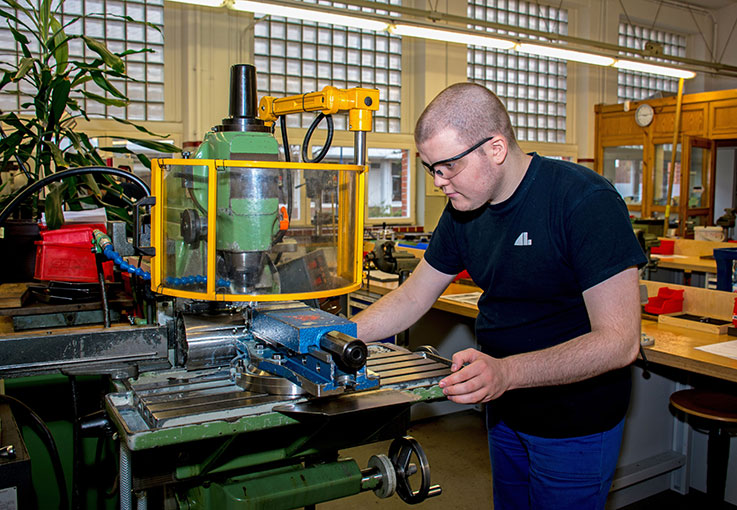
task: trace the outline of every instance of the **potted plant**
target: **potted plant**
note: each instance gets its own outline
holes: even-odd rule
[[[78,129],[80,119],[90,121],[83,100],[114,106],[126,106],[130,100],[115,86],[114,81],[136,81],[126,74],[125,58],[130,54],[153,51],[146,49],[116,53],[110,51],[103,42],[84,35],[68,34],[68,27],[81,21],[81,16],[70,18],[62,25],[59,12],[64,0],[1,0],[0,16],[11,31],[22,55],[18,62],[0,63],[0,94],[9,84],[23,82],[23,94],[31,99],[21,106],[24,114],[19,111],[0,112],[0,170],[15,166],[25,173],[29,185],[0,199],[0,228],[6,227],[0,241],[13,249],[0,249],[1,281],[26,281],[32,278],[35,254],[34,237],[38,235],[37,220],[44,211],[48,228],[53,229],[63,225],[63,209],[77,210],[91,206],[104,207],[109,218],[132,222],[131,201],[118,181],[102,170],[105,164],[101,151],[85,133]],[[97,57],[90,61],[75,60],[69,56],[69,43],[79,38]],[[120,137],[139,146],[166,153],[180,151],[175,146],[150,140],[126,137]],[[29,218],[12,225],[5,221],[17,208],[21,203],[26,213],[18,216]],[[123,119],[113,118],[120,122],[134,127],[144,135],[162,138],[139,125]],[[93,174],[83,170],[73,177],[56,178],[68,174],[70,170],[85,169],[91,166],[103,171]],[[107,94],[101,95],[85,90],[87,82],[93,82]],[[46,190],[45,199],[41,200],[39,192],[27,193],[32,185]],[[111,147],[103,150],[120,153],[131,153],[127,148]],[[136,154],[139,160],[150,169],[150,161],[143,154]]]
[[[78,129],[78,121],[89,118],[82,99],[111,106],[126,106],[130,100],[115,86],[114,81],[136,81],[126,74],[125,58],[131,54],[153,51],[147,48],[119,53],[111,52],[102,41],[83,35],[67,34],[68,27],[80,21],[80,15],[62,25],[58,13],[64,1],[38,0],[1,0],[6,6],[0,10],[0,18],[5,19],[22,54],[20,61],[0,64],[0,93],[11,83],[25,82],[23,93],[32,99],[20,108],[31,114],[23,115],[19,112],[0,112],[0,169],[16,164],[26,175],[30,184],[67,169],[91,166],[106,166],[100,150],[122,153],[132,152],[122,147],[97,148],[86,134]],[[64,207],[77,211],[87,204],[105,207],[109,218],[130,221],[130,200],[116,180],[103,172],[99,175],[86,173],[49,184],[43,204],[35,193],[30,202],[30,214],[35,219],[44,207],[48,228],[58,228],[63,222],[62,211]],[[73,60],[69,55],[69,42],[79,38],[97,57],[90,61]],[[139,146],[166,153],[180,151],[176,146],[146,139],[120,137]],[[132,126],[145,135],[163,138],[128,120],[113,117],[116,121]],[[94,82],[106,95],[96,94],[85,89],[87,82]],[[150,161],[142,154],[137,154],[139,160],[150,169]],[[119,206],[108,203],[104,197],[114,197]],[[0,211],[14,195],[0,202]]]

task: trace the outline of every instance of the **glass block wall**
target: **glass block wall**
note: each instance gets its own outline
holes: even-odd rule
[[[258,94],[281,97],[321,90],[328,84],[339,88],[365,87],[378,89],[380,93],[380,110],[374,114],[374,132],[400,132],[401,74],[402,41],[398,36],[325,24],[269,16],[257,18],[255,26],[254,52],[258,81]],[[313,113],[287,116],[287,126],[292,127],[308,127],[315,117]],[[343,116],[335,116],[335,129],[346,129],[347,119]],[[335,2],[319,2],[322,4],[345,8],[349,12],[358,8]],[[376,4],[398,5],[400,0],[377,0]],[[387,10],[378,8],[362,10],[388,14]],[[315,0],[305,0],[311,3]]]
[[[648,42],[652,41],[662,45],[665,58],[652,58],[653,62],[666,64],[670,62],[666,57],[670,55],[682,57],[686,57],[686,36],[630,24],[620,21],[619,28],[619,45],[624,47],[643,50]],[[663,93],[670,94],[678,92],[678,79],[626,70],[618,70],[618,101],[623,102],[629,100],[640,100]]]
[[[484,85],[496,93],[508,109],[517,136],[520,141],[530,141],[566,143],[566,110],[567,64],[562,60],[523,54],[508,50],[497,50],[476,46],[468,46],[467,75],[469,80]],[[468,0],[468,17],[475,19],[565,35],[568,31],[568,11],[563,9],[520,0]],[[475,29],[529,39],[534,37],[508,31],[489,29],[474,25]]]
[[[114,116],[139,121],[164,119],[164,42],[163,35],[164,13],[163,0],[66,0],[61,4],[56,0],[59,22],[66,24],[78,19],[64,29],[68,35],[83,34],[105,42],[112,52],[150,48],[152,52],[128,55],[126,59],[128,75],[138,81],[130,82],[112,79],[113,84],[132,101],[127,107],[105,106],[81,97],[79,99],[90,116],[97,117]],[[0,95],[0,110],[22,113],[31,113],[22,107],[30,98],[24,93],[26,86],[22,80],[20,84],[8,84]],[[0,26],[0,62],[17,62],[22,56],[10,30],[7,26]],[[69,43],[69,59],[90,61],[98,55],[88,49],[80,38]],[[95,94],[110,97],[108,93],[91,81],[85,85],[86,90]],[[35,39],[24,26],[14,26],[33,42]],[[19,18],[22,22],[27,19],[22,12],[17,12]],[[159,30],[145,23],[155,25]]]

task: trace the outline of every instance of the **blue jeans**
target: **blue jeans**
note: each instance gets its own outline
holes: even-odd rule
[[[603,509],[612,482],[621,444],[624,423],[623,419],[618,425],[606,432],[571,438],[543,438],[514,431],[501,421],[495,424],[489,424],[489,444],[492,468],[494,510],[568,510]]]

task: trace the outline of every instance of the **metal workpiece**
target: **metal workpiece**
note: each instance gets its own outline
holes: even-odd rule
[[[56,373],[93,374],[109,374],[115,377],[129,377],[141,371],[169,369],[166,326],[139,326],[117,325],[110,328],[94,327],[80,327],[6,334],[0,337],[0,378],[7,378]]]
[[[176,319],[180,324],[178,329],[184,335],[180,342],[183,346],[184,355],[183,364],[190,370],[228,366],[237,355],[236,346],[236,341],[247,336],[248,332],[243,317],[239,314],[224,314],[214,316],[192,315],[182,315]]]

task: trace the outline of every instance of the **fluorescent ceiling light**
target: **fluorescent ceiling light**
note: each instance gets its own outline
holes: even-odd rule
[[[531,54],[584,63],[603,66],[610,66],[615,63],[615,59],[610,57],[567,49],[559,47],[554,47],[528,43],[521,43],[516,46],[517,51]]]
[[[383,31],[387,29],[388,23],[369,19],[342,15],[319,11],[312,10],[305,8],[298,8],[266,3],[243,0],[234,0],[231,6],[232,9],[241,11],[266,14],[275,16],[338,25],[352,28],[377,31]]]
[[[208,7],[220,7],[224,5],[224,0],[169,0],[178,3],[183,3]]]
[[[669,76],[679,78],[690,79],[695,77],[696,73],[690,71],[669,67],[628,60],[619,60],[614,63],[614,67],[618,68],[647,73]]]
[[[423,38],[441,41],[481,46],[498,49],[511,49],[515,46],[514,42],[481,35],[476,35],[454,31],[429,28],[403,24],[390,25],[389,30],[392,34],[404,36]]]

